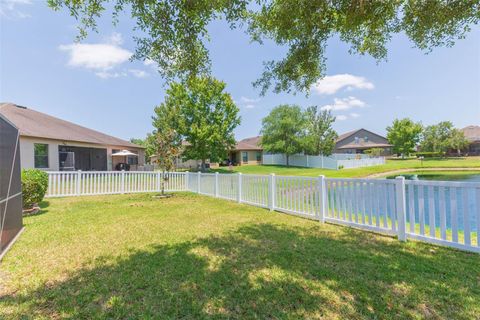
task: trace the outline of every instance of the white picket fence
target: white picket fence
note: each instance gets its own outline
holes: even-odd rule
[[[320,155],[316,156],[298,154],[289,156],[289,165],[301,167],[320,168],[336,170],[340,168],[354,168],[372,166],[385,164],[385,157],[376,157],[372,158],[366,155],[342,154],[333,154],[330,156],[324,156]],[[264,154],[263,157],[262,163],[266,165],[286,165],[286,155],[282,154]]]
[[[130,171],[113,171],[61,172],[48,172],[49,182],[46,197],[58,197],[71,196],[92,195],[115,194],[146,192],[160,192],[162,176],[162,172]],[[170,191],[182,191],[186,190],[185,181],[185,173],[178,173],[168,173],[165,186],[165,190]]]
[[[201,194],[235,201],[320,221],[344,225],[398,236],[399,240],[404,241],[409,238],[480,253],[480,183],[468,182],[416,181],[407,181],[402,177],[395,179],[339,179],[320,177],[277,176],[207,173],[176,172],[167,174],[165,189],[169,191],[189,191]],[[49,185],[46,197],[53,197],[130,193],[141,192],[160,192],[162,174],[158,172],[49,172]]]

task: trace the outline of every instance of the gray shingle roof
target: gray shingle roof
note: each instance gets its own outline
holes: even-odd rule
[[[19,130],[21,136],[35,137],[67,141],[83,142],[103,145],[107,145],[123,147],[128,147],[143,148],[143,147],[121,139],[90,129],[61,119],[30,109],[11,103],[0,103],[0,113],[15,125]]]
[[[252,137],[241,140],[237,142],[235,150],[256,150],[260,151],[264,149],[260,146],[260,142],[261,136],[255,136],[257,137]]]
[[[476,141],[480,141],[480,126],[476,125],[471,125],[461,129],[467,139],[472,142]]]

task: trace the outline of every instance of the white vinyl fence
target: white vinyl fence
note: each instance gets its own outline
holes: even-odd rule
[[[167,180],[165,186],[166,191],[189,191],[201,194],[235,201],[320,221],[345,225],[398,236],[399,240],[404,241],[409,238],[480,253],[480,182],[406,181],[402,176],[395,179],[336,179],[332,178],[287,176],[176,172],[166,174]],[[48,197],[133,193],[138,192],[159,192],[161,185],[162,173],[158,172],[49,172]]]
[[[385,164],[385,157],[370,157],[366,155],[355,154],[333,154],[330,156],[315,156],[298,154],[289,156],[289,165],[301,167],[322,168],[336,170],[340,168],[354,168],[372,166]],[[282,154],[263,154],[263,158],[262,163],[265,165],[287,165],[286,155]]]

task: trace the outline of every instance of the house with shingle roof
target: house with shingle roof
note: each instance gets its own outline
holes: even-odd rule
[[[471,125],[459,130],[464,133],[464,134],[466,138],[469,142],[468,153],[470,155],[480,155],[480,126],[476,125]]]
[[[263,149],[260,144],[261,140],[261,136],[255,136],[238,141],[235,147],[229,154],[229,160],[234,164],[242,165],[243,164],[261,164],[263,157]]]
[[[95,170],[99,171],[114,170],[119,163],[128,163],[132,171],[144,165],[144,147],[132,143],[46,114],[29,108],[11,103],[0,103],[0,114],[10,121],[19,129],[21,169],[34,168],[51,171],[68,170],[81,170],[86,171]],[[121,157],[111,157],[116,153],[122,150],[127,150],[137,155],[132,155]]]
[[[374,148],[379,148],[383,149],[383,155],[390,155],[392,146],[385,137],[362,128],[339,135],[335,142],[336,142],[334,153],[346,153],[353,154],[362,153],[366,150]],[[261,146],[261,136],[254,136],[238,141],[234,150],[230,151],[229,156],[229,160],[234,164],[240,165],[245,164],[262,164],[263,158],[263,149]]]
[[[390,155],[392,151],[392,146],[385,137],[362,128],[355,130],[351,131],[338,136],[336,142],[334,153],[342,153],[355,154],[364,153],[367,149],[379,148],[383,150],[383,155]]]

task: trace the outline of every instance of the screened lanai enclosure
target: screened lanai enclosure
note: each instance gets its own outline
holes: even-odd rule
[[[6,119],[0,115],[0,256],[21,230],[23,226],[22,221],[22,202],[21,179],[20,163],[19,136],[17,128]]]

